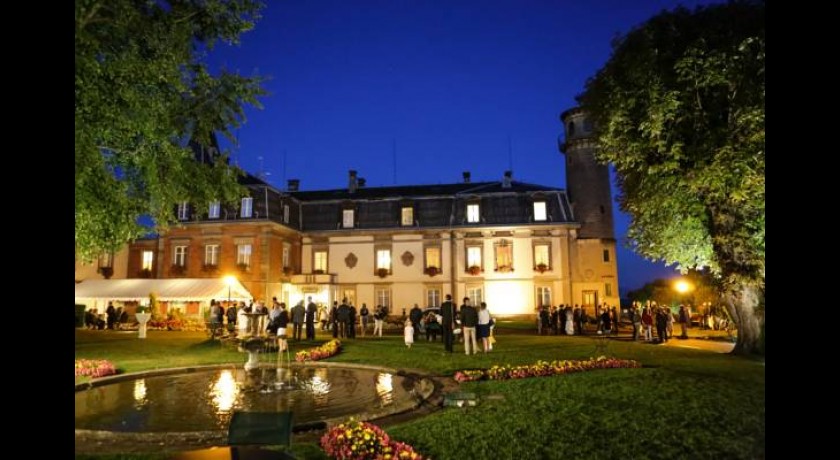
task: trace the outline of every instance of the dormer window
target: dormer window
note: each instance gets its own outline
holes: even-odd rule
[[[467,205],[467,223],[478,223],[480,220],[480,208],[478,203],[471,203]]]
[[[241,210],[240,217],[245,218],[251,218],[253,213],[253,198],[247,197],[242,199],[241,204]]]
[[[546,201],[537,201],[533,203],[534,216],[534,220],[540,222],[547,220]]]
[[[342,228],[354,228],[354,214],[355,214],[353,209],[344,209],[342,215]]]
[[[414,224],[413,207],[409,206],[403,206],[401,209],[401,226],[411,226]]]
[[[184,201],[177,204],[177,220],[184,221],[188,219],[188,215],[189,207],[188,202]]]
[[[209,207],[208,218],[211,219],[218,219],[220,215],[220,203],[219,201],[215,201],[210,203]]]

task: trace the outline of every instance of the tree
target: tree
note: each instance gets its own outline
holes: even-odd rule
[[[240,33],[249,30],[258,16],[259,4],[253,0],[75,0],[75,235],[76,257],[88,261],[101,252],[115,251],[123,244],[151,231],[165,230],[173,221],[176,202],[188,201],[200,209],[216,199],[230,204],[246,192],[236,183],[240,170],[227,165],[226,154],[218,155],[214,165],[194,161],[187,141],[209,146],[216,131],[231,137],[231,130],[244,121],[243,104],[258,105],[257,97],[263,94],[258,77],[247,78],[225,71],[213,77],[202,59],[218,41],[235,44]]]
[[[662,12],[615,41],[611,58],[588,82],[578,101],[592,115],[599,144],[598,160],[614,164],[620,190],[619,205],[632,219],[628,235],[631,246],[644,257],[676,264],[683,271],[692,267],[708,267],[720,277],[721,294],[740,330],[735,353],[757,352],[760,332],[764,325],[763,310],[757,311],[758,301],[763,296],[765,272],[765,18],[764,2],[747,1]]]

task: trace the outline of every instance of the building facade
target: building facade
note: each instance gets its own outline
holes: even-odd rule
[[[278,189],[249,174],[241,180],[251,194],[232,207],[213,202],[208,209],[196,209],[188,203],[181,203],[176,211],[180,224],[157,238],[140,240],[128,246],[126,277],[182,278],[235,277],[258,299],[277,298],[291,305],[310,296],[318,303],[328,304],[346,298],[355,305],[385,305],[396,315],[418,303],[421,307],[439,306],[446,294],[485,303],[495,315],[533,314],[539,305],[585,304],[591,314],[595,304],[619,305],[619,294],[608,170],[594,161],[591,129],[583,113],[574,109],[561,114],[567,140],[559,146],[567,158],[567,190],[519,182],[508,171],[497,181],[472,183],[468,171],[457,184],[368,187],[356,171],[350,171],[346,188],[300,192],[298,180],[290,180],[286,191]]]

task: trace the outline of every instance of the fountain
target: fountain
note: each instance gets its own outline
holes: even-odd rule
[[[244,335],[239,338],[239,350],[248,353],[248,360],[244,367],[246,371],[256,369],[259,365],[258,353],[266,347],[266,341],[272,340],[267,336],[265,320],[269,314],[265,312],[246,312],[241,315],[246,316],[248,324]]]

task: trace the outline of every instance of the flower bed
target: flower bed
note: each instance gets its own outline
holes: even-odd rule
[[[75,377],[94,377],[94,378],[117,374],[115,366],[110,361],[104,360],[96,360],[80,359],[75,361]]]
[[[639,361],[602,357],[585,360],[556,360],[551,362],[541,361],[531,365],[512,366],[508,365],[491,367],[490,369],[468,370],[457,371],[454,376],[455,380],[459,382],[464,382],[484,380],[502,380],[555,375],[599,369],[622,368],[641,368]]]
[[[318,347],[312,349],[299,351],[295,355],[295,360],[299,362],[310,361],[315,361],[331,357],[339,352],[341,348],[341,344],[339,340],[333,339]]]
[[[391,459],[398,460],[422,460],[423,456],[414,451],[413,447],[407,444],[393,440],[379,427],[367,422],[358,421],[352,418],[346,422],[335,426],[322,436],[320,444],[328,456],[334,459],[351,460],[387,460]]]

